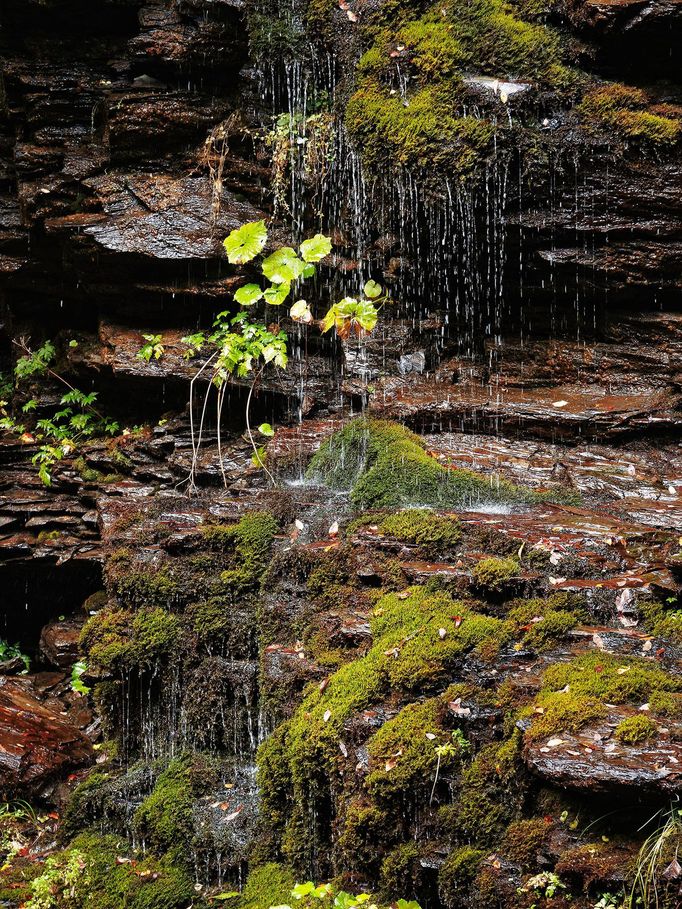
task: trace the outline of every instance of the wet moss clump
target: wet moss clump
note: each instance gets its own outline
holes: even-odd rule
[[[24,905],[29,909],[71,909],[76,906],[80,909],[184,909],[195,899],[194,883],[177,854],[169,854],[160,859],[129,854],[130,848],[127,842],[115,836],[84,833],[74,839],[68,848],[51,855],[31,884],[31,899]]]
[[[127,610],[107,607],[89,619],[83,627],[80,637],[80,647],[86,655],[90,668],[106,672],[119,673],[131,668],[148,668],[161,659],[169,656],[175,651],[181,641],[181,628],[178,616],[160,607],[142,608],[134,614]]]
[[[645,93],[639,89],[617,83],[607,85],[601,86],[587,93],[579,106],[578,110],[585,122],[591,125],[608,128],[617,135],[645,145],[660,146],[668,146],[676,144],[682,135],[682,108],[676,117],[666,116],[656,112],[656,108],[651,109],[650,101]]]
[[[614,734],[621,743],[629,745],[636,745],[655,738],[658,733],[658,726],[651,718],[641,715],[636,715],[622,720],[617,726]]]
[[[511,558],[503,558],[491,557],[480,560],[473,569],[472,576],[475,584],[484,590],[495,592],[501,592],[514,577],[518,576],[520,569],[518,560]]]
[[[461,528],[459,522],[453,517],[439,515],[424,509],[407,509],[385,517],[379,524],[380,531],[402,542],[416,545],[427,558],[443,555],[457,545],[461,538]]]
[[[138,835],[156,852],[164,852],[175,847],[184,848],[191,842],[193,835],[193,826],[192,815],[195,798],[192,767],[189,759],[178,759],[171,762],[158,778],[151,793],[135,811],[133,822]]]
[[[668,639],[676,644],[682,644],[682,610],[676,609],[668,609],[659,600],[646,600],[639,604],[646,629],[649,633],[655,636]]]
[[[673,693],[682,691],[682,679],[671,676],[655,663],[642,658],[620,656],[603,652],[588,652],[567,663],[560,663],[549,667],[544,674],[542,688],[534,707],[527,712],[533,719],[528,733],[529,738],[537,740],[561,731],[575,733],[585,726],[603,719],[607,712],[606,704],[631,704],[638,707],[660,693]]]
[[[237,905],[239,909],[263,909],[267,907],[285,904],[290,900],[292,888],[295,884],[295,879],[290,869],[283,865],[275,863],[267,863],[250,870],[242,893],[233,905]]]
[[[312,799],[325,801],[340,757],[339,742],[345,722],[366,708],[384,702],[389,695],[407,697],[440,689],[464,656],[490,637],[500,634],[501,620],[475,613],[445,593],[430,593],[427,589],[418,587],[381,597],[371,617],[372,645],[367,654],[339,668],[323,686],[311,685],[295,714],[260,748],[258,762],[264,819],[272,829],[281,831],[277,837],[287,845],[285,854],[290,861],[301,861],[312,839],[306,807]],[[435,747],[425,732],[440,733],[435,720],[443,705],[429,700],[420,706],[404,708],[370,746],[375,756],[375,772],[367,783],[378,799],[394,791],[394,780],[382,775],[380,759],[399,739],[405,743],[405,760],[396,762],[397,775],[413,781],[436,763]]]
[[[312,459],[307,472],[308,477],[319,480],[336,489],[351,489],[351,503],[358,510],[402,507],[415,504],[441,508],[462,508],[477,503],[509,503],[532,502],[561,498],[561,494],[544,493],[521,487],[503,479],[487,477],[470,470],[445,468],[427,453],[424,442],[418,436],[397,423],[370,418],[360,417],[350,422],[326,441]]]
[[[498,79],[523,79],[547,87],[565,89],[576,81],[563,64],[563,51],[558,37],[549,27],[517,17],[513,8],[500,0],[475,0],[463,6],[451,0],[423,9],[396,2],[366,16],[362,28],[370,43],[357,68],[357,87],[346,108],[346,128],[361,148],[365,161],[373,166],[397,165],[463,176],[476,168],[490,152],[498,129],[491,114],[489,118],[468,115],[466,73],[473,71]],[[402,85],[396,77],[396,68],[408,78]]]
[[[203,528],[203,537],[208,547],[213,551],[229,556],[230,566],[221,573],[220,580],[225,587],[237,592],[243,592],[257,587],[268,564],[273,540],[278,528],[277,521],[271,514],[264,512],[257,512],[244,516],[238,523],[229,525],[209,525]]]
[[[440,868],[438,876],[439,893],[444,904],[447,908],[461,905],[464,896],[470,887],[485,856],[484,851],[471,846],[463,846],[453,850]]]

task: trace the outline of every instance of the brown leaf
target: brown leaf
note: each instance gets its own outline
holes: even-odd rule
[[[329,684],[330,680],[328,677],[327,677],[320,682],[318,688],[321,693],[325,691]]]

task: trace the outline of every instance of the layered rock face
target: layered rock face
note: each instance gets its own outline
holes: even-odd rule
[[[224,899],[249,909],[287,904],[294,879],[336,880],[349,892],[372,891],[381,906],[414,897],[427,909],[619,908],[633,885],[645,906],[653,898],[636,873],[638,851],[651,832],[663,843],[652,867],[666,907],[679,902],[679,819],[665,808],[682,790],[681,565],[682,509],[680,251],[682,244],[678,3],[616,2],[421,4],[360,2],[260,5],[234,0],[5,0],[0,35],[0,396],[23,427],[0,436],[0,790],[9,807],[0,818],[0,904],[61,909],[202,909]],[[198,438],[210,350],[188,359],[182,337],[209,325],[251,273],[227,264],[221,241],[235,227],[267,217],[276,243],[324,229],[335,241],[308,300],[316,315],[373,276],[396,298],[370,337],[322,340],[309,328],[293,326],[289,369],[265,371],[251,406],[251,423],[272,422],[277,429],[263,454],[272,478],[259,469],[244,431],[249,378],[232,379],[220,426],[211,411]],[[38,425],[60,402],[63,380],[98,395],[97,405],[121,425],[112,438],[92,440],[59,460],[47,487],[36,473]],[[55,373],[10,386],[22,340],[55,343]],[[139,357],[146,334],[162,347],[161,356]]]

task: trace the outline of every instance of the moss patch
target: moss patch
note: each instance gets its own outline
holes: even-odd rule
[[[614,734],[621,743],[631,745],[635,745],[656,737],[658,733],[658,726],[651,718],[641,715],[636,715],[625,719],[620,722],[617,727]]]
[[[632,87],[617,83],[601,86],[587,93],[578,108],[581,115],[588,124],[605,127],[615,132],[616,136],[623,136],[635,142],[657,146],[674,145],[682,134],[682,116],[674,118],[651,112],[647,109],[650,105],[649,100],[644,92]]]
[[[394,422],[361,417],[350,422],[326,441],[312,459],[308,469],[308,477],[322,481],[336,489],[351,489],[351,501],[356,509],[390,508],[417,504],[443,508],[459,508],[482,502],[495,503],[533,502],[562,499],[561,493],[544,493],[521,487],[502,479],[486,477],[471,470],[444,468],[428,454],[420,437]]]

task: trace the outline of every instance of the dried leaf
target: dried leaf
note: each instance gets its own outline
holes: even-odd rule
[[[326,723],[330,719],[332,715],[330,710],[328,709],[325,713],[323,717],[324,722]]]

